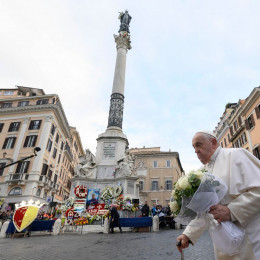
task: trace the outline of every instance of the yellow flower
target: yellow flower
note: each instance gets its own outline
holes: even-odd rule
[[[191,186],[189,182],[188,183],[188,178],[185,174],[185,176],[182,176],[178,181],[176,184],[176,188],[180,190],[184,190],[188,188],[191,188]]]
[[[170,202],[170,208],[173,213],[177,211],[178,209],[179,211],[179,206],[177,202],[178,201],[172,201],[174,202]]]

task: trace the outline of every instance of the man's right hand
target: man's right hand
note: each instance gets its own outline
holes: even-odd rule
[[[189,241],[190,241],[188,237],[186,235],[182,234],[181,236],[177,237],[177,241],[180,241],[181,242],[180,245],[177,245],[178,250],[181,254],[182,250],[183,249],[189,247]]]

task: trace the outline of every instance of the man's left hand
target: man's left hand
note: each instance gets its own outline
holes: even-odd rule
[[[215,218],[219,223],[225,221],[230,221],[231,219],[230,211],[228,207],[227,206],[219,205],[213,205],[215,206],[211,206],[210,209],[209,213],[213,215],[214,216],[214,220]]]

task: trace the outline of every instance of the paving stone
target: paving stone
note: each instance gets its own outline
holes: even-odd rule
[[[56,236],[45,234],[32,234],[32,236],[23,238],[4,238],[0,239],[0,260],[66,260],[90,260],[94,259],[101,260],[114,259],[125,260],[136,259],[141,260],[146,259],[153,260],[170,260],[181,259],[180,255],[175,245],[177,236],[181,234],[183,230],[169,230],[171,229],[158,232],[131,232],[125,231],[122,233],[116,232],[113,234],[82,234],[66,233]],[[195,246],[191,246],[184,251],[184,260],[214,260],[213,246],[208,232],[205,232],[201,238]]]

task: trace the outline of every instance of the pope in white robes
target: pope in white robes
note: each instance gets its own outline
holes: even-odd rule
[[[241,247],[240,253],[232,256],[225,254],[214,247],[215,253],[215,258],[219,260],[260,260],[260,161],[247,150],[240,148],[220,148],[213,133],[205,131],[201,131],[194,136],[192,144],[199,159],[204,165],[203,167],[218,178],[223,180],[227,184],[228,188],[227,194],[221,201],[220,205],[214,206],[210,208],[210,212],[218,222],[230,220],[239,226],[245,228],[245,238]],[[194,245],[207,227],[207,225],[201,226],[196,219],[189,223],[182,235],[176,238],[182,241],[180,246],[178,247],[179,251],[188,246],[189,239]]]

